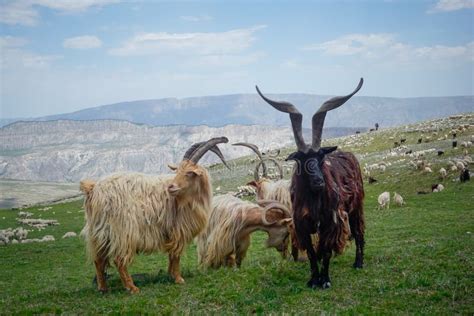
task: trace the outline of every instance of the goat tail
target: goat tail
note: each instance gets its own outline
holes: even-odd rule
[[[104,247],[105,243],[100,241],[97,237],[97,232],[95,228],[96,224],[97,216],[96,211],[93,206],[93,191],[96,184],[94,180],[86,179],[81,181],[80,182],[80,191],[82,191],[84,195],[85,225],[81,231],[81,235],[84,239],[86,243],[86,248],[89,260],[94,261],[100,257],[108,259],[106,255],[107,251],[106,247]]]
[[[84,202],[84,206],[86,218],[86,222],[87,221],[91,218],[92,214],[92,202],[93,190],[95,186],[95,181],[89,179],[85,179],[85,180],[80,181],[80,191],[84,192],[85,197]]]
[[[94,181],[89,179],[85,179],[85,180],[80,181],[80,190],[87,196],[91,194],[93,189],[95,185],[95,183]]]

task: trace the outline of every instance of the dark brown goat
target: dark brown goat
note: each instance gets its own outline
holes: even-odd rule
[[[312,145],[308,146],[304,141],[302,131],[302,115],[295,106],[288,102],[274,101],[263,96],[257,86],[257,91],[264,100],[279,111],[289,113],[292,125],[294,136],[298,151],[290,154],[287,160],[295,160],[298,166],[292,177],[291,191],[294,223],[299,244],[307,251],[310,262],[311,272],[311,277],[307,284],[311,288],[317,287],[326,288],[331,286],[329,274],[329,264],[332,253],[341,254],[351,233],[356,243],[356,257],[353,267],[362,269],[363,263],[364,237],[365,224],[363,210],[363,202],[364,194],[362,177],[358,161],[352,153],[336,151],[337,147],[320,147],[322,131],[325,117],[327,112],[340,106],[352,97],[362,87],[363,79],[361,79],[355,91],[346,96],[332,98],[324,103],[312,118]],[[319,239],[318,246],[315,251],[310,238],[313,233],[318,233]],[[318,264],[322,259],[322,266],[320,272]]]

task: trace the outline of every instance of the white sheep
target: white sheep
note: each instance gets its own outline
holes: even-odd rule
[[[390,193],[388,192],[382,192],[378,197],[378,202],[379,206],[378,209],[386,208],[389,209],[390,201]]]
[[[39,242],[37,243],[46,242],[55,241],[55,240],[54,236],[50,235],[45,235],[43,238],[39,239],[40,238],[27,239],[21,240],[21,243],[32,243]]]
[[[204,154],[210,150],[217,154],[225,164],[222,154],[216,145],[228,142],[227,138],[222,137],[195,144],[186,152],[179,166],[169,166],[177,175],[153,176],[141,174],[118,174],[106,177],[95,183],[91,181],[81,181],[81,190],[85,193],[86,224],[81,233],[85,237],[90,255],[96,266],[96,278],[99,291],[106,292],[105,270],[110,261],[114,261],[125,288],[133,294],[139,291],[126,269],[138,252],[147,254],[158,251],[168,253],[169,257],[168,271],[177,283],[184,283],[180,270],[180,258],[186,246],[205,228],[210,211],[212,196],[212,188],[208,171],[197,163]]]
[[[402,207],[400,206],[404,205],[404,200],[402,196],[396,192],[394,192],[393,199],[393,200],[395,204],[396,205]]]
[[[10,243],[17,243],[27,238],[28,232],[27,230],[21,227],[14,228],[16,229],[9,228],[2,230],[0,230],[0,245],[6,245]]]
[[[62,237],[62,239],[74,237],[75,237],[78,235],[74,232],[69,232],[65,233]]]
[[[462,171],[460,170],[464,170],[465,166],[463,162],[462,161],[458,161],[457,160],[456,165],[457,170]]]
[[[445,179],[447,176],[447,172],[445,168],[440,168],[439,172],[441,179]]]
[[[425,167],[424,170],[425,173],[432,173],[432,169],[429,167]]]
[[[243,185],[245,186],[241,186],[237,187],[237,193],[234,195],[237,197],[252,196],[256,194],[255,189],[255,188],[249,185]]]
[[[444,190],[444,186],[441,184],[436,184],[438,185],[433,185],[432,188],[432,192],[437,193],[435,192],[440,192]]]

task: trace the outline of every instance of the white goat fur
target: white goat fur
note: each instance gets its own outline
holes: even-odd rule
[[[390,201],[390,193],[388,192],[382,192],[378,197],[378,199],[379,209],[387,207],[385,208],[389,209]]]
[[[258,196],[257,195],[258,199],[271,200],[275,200],[279,202],[289,209],[292,213],[292,207],[290,191],[290,180],[284,180],[272,181],[265,179],[261,180],[260,188],[261,192],[257,192]]]
[[[190,241],[204,229],[207,221],[212,194],[209,176],[206,171],[207,188],[203,188],[201,199],[189,199],[180,204],[176,198],[170,195],[167,189],[173,180],[172,176],[151,176],[140,174],[115,174],[100,180],[91,188],[87,189],[87,183],[81,181],[81,189],[86,193],[85,208],[86,224],[81,233],[86,239],[90,256],[94,261],[101,253],[109,260],[119,257],[125,265],[130,264],[137,252],[150,253],[158,250],[179,256]]]

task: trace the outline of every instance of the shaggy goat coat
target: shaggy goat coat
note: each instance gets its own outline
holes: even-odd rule
[[[81,233],[86,239],[89,253],[93,260],[100,256],[110,259],[121,258],[123,264],[127,265],[131,263],[136,253],[150,253],[158,250],[174,255],[180,255],[188,243],[205,228],[209,212],[212,193],[209,175],[206,170],[202,178],[198,198],[180,200],[170,195],[167,189],[172,182],[173,176],[151,176],[140,174],[118,174],[107,177],[95,183],[88,181],[81,181],[81,190],[86,194],[85,205],[86,224]]]
[[[342,253],[351,234],[364,236],[365,224],[363,213],[363,202],[364,194],[362,178],[358,161],[352,153],[338,151],[325,156],[321,167],[327,187],[321,192],[315,195],[298,174],[293,175],[291,188],[294,213],[293,217],[295,222],[297,234],[309,233],[313,234],[318,233],[319,240],[318,245],[319,253],[324,249],[338,254]],[[351,217],[351,221],[358,222],[357,231],[351,231],[348,217]],[[308,228],[308,223],[320,223],[319,227],[315,225]],[[302,239],[299,234],[297,239]]]
[[[274,200],[278,201],[286,207],[291,211],[292,207],[290,189],[290,184],[291,184],[290,180],[279,180],[274,182],[265,179],[261,183],[261,194],[257,198],[264,200]]]
[[[257,204],[242,200],[230,195],[222,195],[213,198],[211,212],[208,225],[205,231],[198,236],[197,241],[199,263],[207,267],[211,267],[215,268],[226,264],[226,260],[229,255],[237,253],[239,249],[239,234],[249,225],[255,225],[249,222],[250,217],[249,214],[256,209],[262,210],[262,215],[264,209]],[[255,230],[260,229],[264,229],[263,226],[252,226]],[[283,229],[287,232],[286,225]],[[267,246],[273,246],[268,243]]]
[[[235,253],[237,249],[236,241],[239,233],[245,225],[245,214],[252,208],[258,207],[256,204],[238,199],[228,195],[221,195],[214,198],[212,202],[212,209],[206,230],[198,236],[197,242],[199,263],[205,266],[216,267],[224,265],[227,256],[231,253]]]

